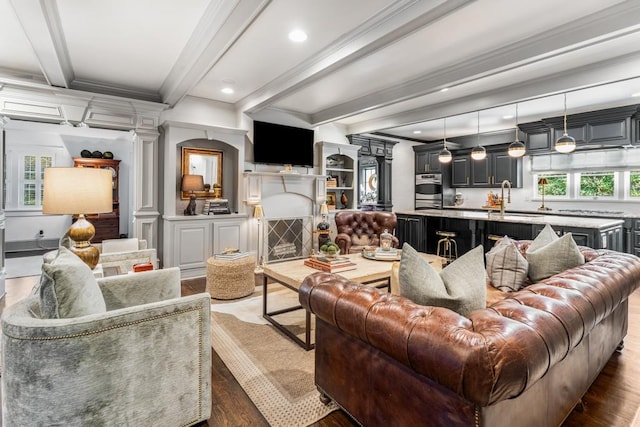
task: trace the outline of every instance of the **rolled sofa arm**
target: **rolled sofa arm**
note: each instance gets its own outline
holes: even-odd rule
[[[2,317],[3,397],[3,420],[8,425],[189,425],[208,418],[211,408],[210,379],[211,357],[210,332],[210,299],[208,294],[198,294],[94,315],[65,319],[38,319],[32,314],[38,303],[37,296],[25,299],[8,308]]]
[[[177,267],[147,271],[113,276],[97,279],[99,285],[106,303],[107,310],[112,310],[180,297],[181,293],[180,282],[180,269]]]
[[[341,251],[341,253],[345,255],[348,254],[351,246],[351,238],[348,234],[344,233],[338,233],[335,239],[335,243],[337,244]]]

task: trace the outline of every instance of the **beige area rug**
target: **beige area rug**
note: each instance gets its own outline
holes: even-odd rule
[[[306,351],[278,331],[262,317],[262,295],[261,288],[256,288],[256,293],[239,301],[227,302],[212,300],[211,310],[212,328],[212,345],[228,368],[270,425],[291,427],[308,425],[322,418],[337,408],[335,404],[325,405],[319,401],[319,393],[314,384],[314,350]],[[298,304],[297,294],[285,289],[269,292],[269,311]],[[280,322],[291,326],[296,334],[303,333],[304,311],[300,310],[277,317]]]

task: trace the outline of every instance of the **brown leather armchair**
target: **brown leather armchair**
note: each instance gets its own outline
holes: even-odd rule
[[[375,246],[379,246],[379,235],[386,230],[393,235],[397,223],[397,219],[395,213],[382,211],[368,211],[364,212],[356,211],[340,211],[335,214],[335,221],[338,233],[335,239],[335,243],[339,246],[342,254],[356,253],[361,251],[362,247],[370,245]],[[397,248],[399,244],[397,237],[393,236],[393,247]]]

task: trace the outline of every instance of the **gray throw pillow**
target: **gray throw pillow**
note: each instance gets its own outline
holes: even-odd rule
[[[504,292],[511,292],[516,291],[522,288],[526,280],[528,273],[528,261],[520,252],[513,240],[506,236],[496,242],[494,246],[486,255],[486,268],[492,285],[496,288]]]
[[[585,260],[573,238],[570,232],[558,238],[548,224],[545,230],[549,227],[556,239],[549,239],[547,232],[543,237],[542,233],[534,240],[526,252],[527,260],[529,263],[529,276],[532,281],[535,282],[545,279],[568,269],[584,264]],[[536,242],[541,235],[540,241]]]
[[[418,304],[436,306],[448,308],[464,316],[477,309],[486,308],[486,285],[483,247],[479,246],[466,253],[438,273],[429,264],[414,248],[406,243],[403,245],[399,271],[399,288],[400,294]]]
[[[51,263],[44,263],[42,267],[42,274],[39,289],[41,314],[43,318],[69,318],[107,312],[103,296],[92,272],[82,260],[66,248],[61,246],[56,257]]]

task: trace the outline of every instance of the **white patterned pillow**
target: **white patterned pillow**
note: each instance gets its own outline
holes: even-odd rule
[[[92,272],[82,260],[66,248],[60,247],[56,258],[50,263],[44,263],[42,267],[42,274],[39,289],[41,314],[43,318],[69,318],[107,312],[103,296]]]
[[[444,307],[455,311],[464,316],[477,309],[486,308],[486,285],[483,246],[478,246],[454,261],[438,273],[414,248],[405,243],[402,248],[402,252],[399,270],[399,289],[400,295],[408,298],[417,304]]]
[[[560,237],[556,235],[551,226],[547,225],[536,239],[532,243],[526,251],[527,260],[529,263],[529,276],[532,281],[535,282],[545,279],[568,269],[584,264],[585,260],[570,232]]]
[[[526,280],[528,273],[528,261],[520,252],[513,240],[506,236],[496,242],[494,246],[486,255],[486,268],[492,285],[496,288],[504,292],[511,292],[516,291],[522,288]]]

